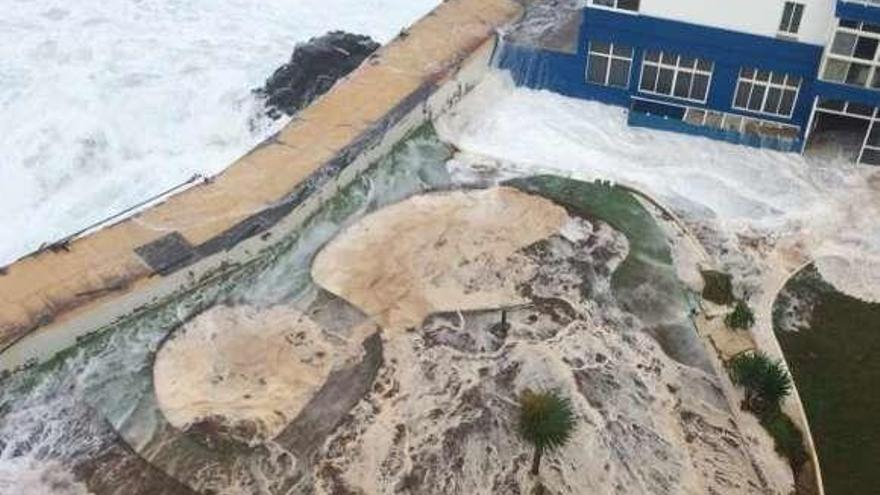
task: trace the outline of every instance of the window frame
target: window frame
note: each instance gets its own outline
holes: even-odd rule
[[[590,6],[595,8],[606,9],[626,13],[636,14],[640,12],[641,4],[641,0],[634,0],[636,3],[636,9],[631,9],[620,7],[620,3],[627,0],[590,0]],[[610,6],[606,3],[612,4]]]
[[[826,45],[819,71],[818,78],[823,81],[876,91],[880,90],[880,25],[858,21],[848,21],[841,18],[834,30],[831,41]],[[862,38],[877,42],[873,58],[862,58],[854,56]],[[869,67],[865,83],[860,85],[848,81],[853,64],[857,64]],[[833,52],[837,38],[847,36],[854,37],[848,55]],[[825,76],[831,64],[837,64],[844,69],[842,79],[834,79]]]
[[[652,102],[682,108],[684,112],[680,121],[689,125],[707,127],[718,130],[737,133],[745,135],[749,134],[761,136],[767,136],[760,133],[750,133],[747,127],[751,125],[756,125],[758,129],[775,129],[784,135],[774,136],[781,139],[797,139],[802,127],[792,123],[787,123],[750,116],[703,107],[696,107],[683,104],[667,102],[639,96],[633,96],[633,100]],[[698,113],[702,114],[699,122],[692,121],[688,115],[693,113]],[[709,123],[710,117],[714,121]],[[880,124],[880,117],[877,122]]]
[[[803,23],[803,18],[806,7],[804,3],[793,1],[786,1],[783,5],[782,17],[778,29],[778,33],[783,36],[790,37],[797,37],[800,29]],[[786,13],[790,13],[788,19],[786,19]],[[791,11],[789,12],[789,7],[791,7]],[[796,25],[793,21],[797,21]]]
[[[787,73],[762,70],[756,67],[741,67],[737,79],[731,108],[742,112],[779,118],[791,119],[797,106],[803,84],[805,78]],[[771,88],[780,90],[780,100],[777,107],[781,106],[786,90],[795,90],[790,112],[786,114],[765,111]],[[761,99],[760,110],[749,109],[749,105],[756,86],[760,86],[764,89]],[[745,102],[745,106],[740,106],[736,103],[739,98],[740,87],[743,82],[750,84],[749,94]],[[766,72],[770,75],[766,81],[757,79],[759,72]],[[789,78],[794,78],[798,80],[797,86],[789,85]],[[774,76],[784,76],[782,83],[774,82]],[[746,77],[742,74],[748,69],[752,70],[752,77]]]
[[[696,103],[706,104],[711,91],[714,73],[715,62],[697,57],[690,57],[675,53],[658,50],[647,50],[643,50],[641,70],[639,76],[638,91],[642,93],[671,98]],[[673,76],[669,94],[664,93],[657,90],[661,69],[673,70]],[[708,80],[705,94],[703,99],[698,99],[691,96],[694,88],[695,75],[707,76]],[[691,80],[687,97],[676,96],[675,91],[680,73],[690,74]],[[646,66],[651,66],[657,68],[657,73],[653,90],[647,90],[643,88]],[[680,67],[681,58],[694,58],[694,67]],[[675,56],[675,64],[664,63],[664,55]],[[698,68],[701,61],[710,63],[711,67],[708,71]],[[648,55],[651,51],[659,54],[657,61],[648,60]]]
[[[629,45],[618,43],[595,40],[589,40],[587,48],[586,63],[584,75],[586,83],[606,87],[628,90],[632,82],[632,71],[635,54],[635,48]],[[629,65],[626,75],[626,83],[623,87],[615,84],[610,84],[610,79],[612,68],[612,64],[614,60],[623,61],[627,61]],[[606,58],[606,64],[604,76],[604,82],[600,83],[595,81],[590,80],[590,73],[591,59],[593,55],[601,56]],[[614,54],[615,45],[628,48],[630,53],[629,57]],[[592,49],[595,42],[608,44],[608,53],[599,52]]]
[[[872,139],[880,133],[880,107],[865,104],[865,106],[871,108],[871,113],[860,112],[851,110],[850,106],[857,106],[862,104],[848,100],[830,99],[816,97],[813,107],[814,114],[819,113],[837,115],[858,119],[867,123],[867,128],[857,157],[854,163],[861,164],[866,164],[874,166],[880,165],[880,162],[866,161],[865,157],[866,151],[870,155],[880,157],[880,140]]]

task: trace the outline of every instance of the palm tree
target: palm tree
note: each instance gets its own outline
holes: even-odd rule
[[[746,397],[745,404],[748,409],[759,414],[777,411],[783,399],[791,392],[792,382],[781,361],[773,361],[760,351],[745,353],[735,356],[730,364],[732,383],[742,386],[745,390]]]
[[[526,389],[520,398],[519,432],[524,439],[533,445],[535,449],[531,471],[532,475],[538,475],[541,459],[545,451],[551,451],[561,447],[569,441],[575,428],[575,415],[570,399],[561,396],[557,390],[536,392]]]
[[[754,313],[749,307],[746,302],[742,300],[738,300],[735,307],[734,311],[726,316],[724,321],[727,326],[732,329],[749,329],[754,325],[755,321]]]

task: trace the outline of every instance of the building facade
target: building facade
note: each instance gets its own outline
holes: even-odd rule
[[[802,152],[820,135],[847,136],[853,161],[880,166],[880,42],[880,0],[739,0],[734,3],[718,0],[587,0],[591,3],[567,23],[541,39],[524,41],[514,33],[506,37],[496,60],[500,67],[510,69],[518,84],[627,107],[629,124],[696,134],[741,144]]]

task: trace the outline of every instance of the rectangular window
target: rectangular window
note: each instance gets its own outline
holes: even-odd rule
[[[705,121],[705,125],[712,128],[721,129],[724,113],[709,111],[706,116]]]
[[[688,108],[684,117],[684,121],[692,125],[700,126],[704,125],[704,122],[706,117],[706,113],[703,109]]]
[[[796,2],[787,1],[784,5],[782,17],[779,29],[780,33],[791,35],[795,35],[798,33],[802,20],[804,9],[804,5]]]
[[[592,4],[594,5],[617,9],[630,11],[634,12],[638,12],[639,8],[640,0],[592,0]]]
[[[873,106],[856,102],[850,102],[843,100],[819,98],[817,105],[817,109],[827,112],[869,119],[874,117],[876,108]]]
[[[682,56],[673,53],[648,50],[644,55],[640,85],[640,91],[647,93],[658,94],[698,102],[706,102],[713,69],[713,62],[693,57]]]
[[[830,44],[827,48],[820,73],[820,79],[827,81],[874,89],[880,89],[880,33],[877,26],[873,24],[855,21],[841,20],[835,32]]]
[[[626,45],[593,41],[589,44],[586,76],[587,82],[608,86],[627,88],[629,83],[633,54],[633,48]]]
[[[776,73],[743,67],[740,72],[733,107],[741,110],[791,118],[798,95],[802,78],[788,74]]]

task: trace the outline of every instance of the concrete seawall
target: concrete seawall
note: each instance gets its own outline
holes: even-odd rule
[[[282,238],[316,210],[341,187],[382,156],[408,132],[450,107],[484,75],[494,48],[496,29],[518,18],[521,8],[512,0],[447,0],[386,46],[314,104],[304,110],[277,135],[248,153],[211,181],[185,191],[129,219],[71,242],[67,250],[39,252],[5,268],[0,275],[0,371],[12,370],[34,361],[46,360],[81,337],[181,289],[191,287],[229,265],[246,261]]]

